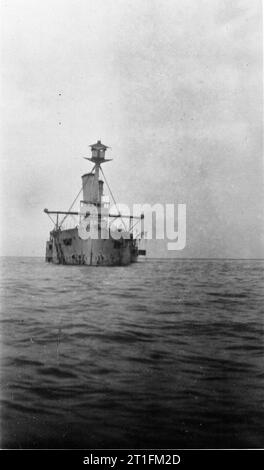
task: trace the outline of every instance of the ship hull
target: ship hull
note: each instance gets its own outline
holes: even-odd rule
[[[46,245],[46,261],[56,264],[73,265],[102,266],[124,266],[137,261],[138,255],[138,251],[135,238],[115,240],[113,238],[105,239],[90,239],[84,240],[80,238],[77,227],[73,229],[63,230],[55,230],[51,232],[50,240]]]

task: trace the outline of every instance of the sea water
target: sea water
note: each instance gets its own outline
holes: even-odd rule
[[[263,261],[245,260],[147,260],[125,267],[100,267],[68,266],[48,264],[41,258],[10,258],[1,259],[2,295],[1,310],[1,446],[5,448],[249,448],[264,447],[264,418],[263,401],[264,383],[263,360],[264,354],[263,331]]]

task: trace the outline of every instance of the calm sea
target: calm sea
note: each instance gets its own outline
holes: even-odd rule
[[[59,266],[47,264],[41,258],[3,258],[1,270],[2,277],[1,326],[2,333],[1,362],[1,423],[2,448],[227,448],[264,447],[263,296],[263,261],[205,260],[148,260],[126,267],[107,268]]]

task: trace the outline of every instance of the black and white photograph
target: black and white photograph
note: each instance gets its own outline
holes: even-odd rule
[[[79,451],[76,465],[121,469],[129,465],[144,466],[184,465],[184,452],[191,451],[261,451],[264,447],[264,339],[263,335],[264,291],[263,57],[263,16],[262,0],[1,0],[1,114],[0,275],[1,279],[0,418],[0,452],[12,460],[12,451],[27,452],[28,460],[40,451]]]

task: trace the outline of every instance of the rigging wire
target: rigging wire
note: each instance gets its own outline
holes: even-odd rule
[[[74,200],[67,212],[70,212],[75,203],[79,196],[82,190],[82,188],[81,188]],[[66,214],[59,225],[59,229],[60,228],[65,220],[68,216],[70,214]]]
[[[140,222],[141,222],[141,218],[140,220],[138,220],[134,223],[130,229],[130,230],[133,234],[133,230],[136,225]],[[141,226],[141,232],[140,236],[142,237],[142,223]]]
[[[55,226],[56,224],[56,223],[49,214],[48,212],[47,214],[48,216],[53,223]]]
[[[132,231],[133,229],[141,220],[137,220],[133,225],[130,230]]]
[[[122,222],[125,229],[126,231],[127,229],[121,214],[117,206],[117,204],[114,197],[110,187],[109,186],[109,185],[106,178],[101,166],[100,165],[100,169],[102,173],[107,186],[112,198],[118,212],[118,214],[120,217]]]
[[[74,200],[67,212],[70,212],[75,203],[79,196],[82,191],[83,188],[81,186],[81,188]],[[70,214],[66,214],[65,217],[64,217],[59,225],[59,229],[60,228],[65,220],[68,216]],[[91,171],[92,173],[94,169],[95,167],[95,165]]]
[[[118,216],[120,217],[125,230],[127,230],[125,223],[119,210],[115,199],[107,180],[100,164],[100,169],[104,178],[106,184],[111,196],[115,206],[118,212]],[[70,212],[83,189],[83,187],[82,186],[78,193],[68,210],[67,212]],[[60,229],[62,225],[66,219],[70,214],[67,213],[62,220],[59,225],[59,227]],[[139,222],[136,222],[132,227],[130,230],[134,229],[132,228]],[[52,218],[48,215],[54,224],[55,225],[56,225]],[[96,164],[91,171],[92,172],[94,171]]]

